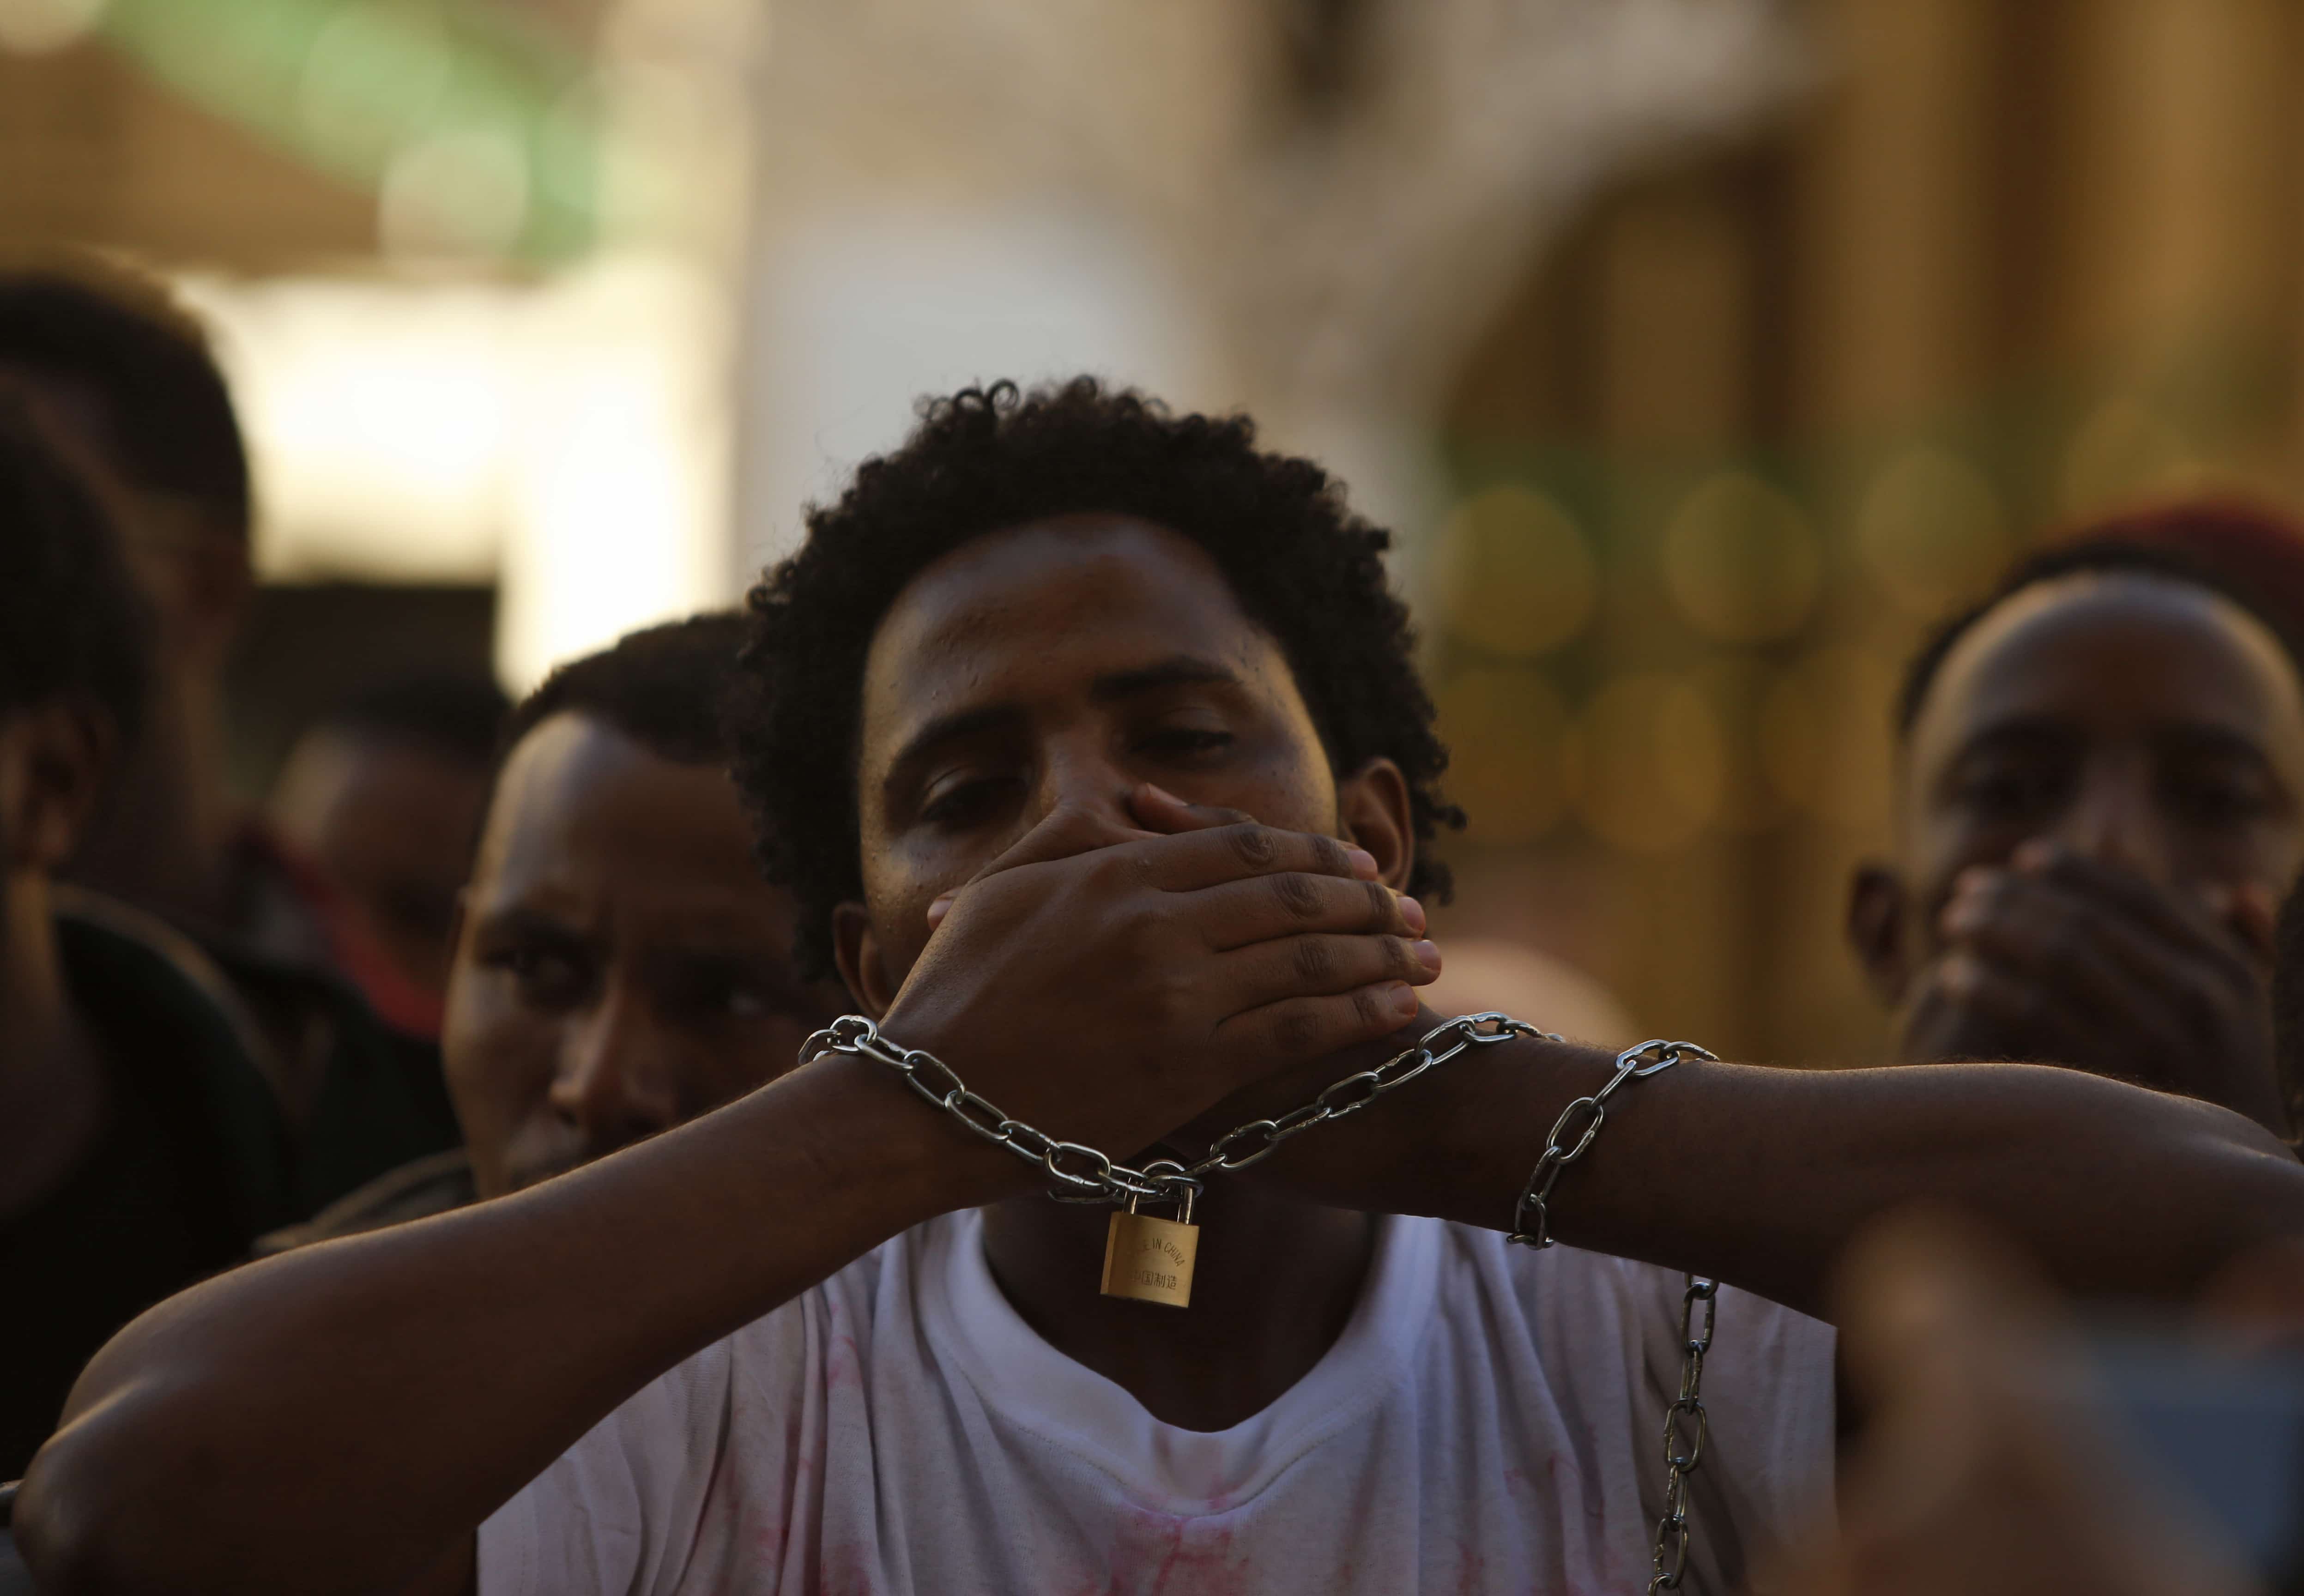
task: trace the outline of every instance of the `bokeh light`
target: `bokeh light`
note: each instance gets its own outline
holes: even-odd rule
[[[430,123],[445,101],[453,72],[450,44],[436,13],[371,2],[345,5],[322,27],[307,57],[297,89],[297,114],[301,132],[330,163],[352,170],[371,170],[388,160],[394,150]]]
[[[1439,732],[1453,754],[1445,785],[1449,797],[1467,811],[1472,835],[1486,844],[1529,842],[1551,830],[1565,814],[1576,794],[1580,762],[1575,729],[1562,695],[1546,677],[1529,670],[1478,668],[1458,674],[1438,693]]]
[[[1821,586],[1822,564],[1817,538],[1805,513],[1786,495],[1751,472],[1729,470],[1707,479],[1685,497],[1671,518],[1663,545],[1663,573],[1667,589],[1681,611],[1699,631],[1723,642],[1754,642],[1783,636],[1798,629],[1809,615]]]
[[[96,28],[105,9],[106,0],[0,0],[0,50],[24,55],[45,54],[65,48],[80,41]]]
[[[510,129],[475,127],[428,136],[396,155],[384,174],[378,199],[378,234],[387,255],[402,258],[455,256],[496,257],[509,253],[520,238],[528,216],[530,184],[526,151]]]
[[[1891,712],[1898,680],[1898,666],[1871,651],[1844,644],[1814,649],[1784,671],[1769,689],[1761,707],[1758,733],[1761,759],[1769,778],[1784,800],[1811,816],[1850,828],[1875,833],[1885,826],[1890,808],[1890,785],[1895,763]]]
[[[1574,521],[1554,498],[1522,485],[1510,484],[1487,489],[1463,501],[1450,517],[1442,543],[1443,580],[1450,625],[1455,633],[1483,649],[1511,658],[1529,658],[1558,648],[1583,629],[1594,607],[1598,571],[1591,550]]]
[[[2147,496],[2173,492],[2196,484],[2201,472],[2200,460],[2181,429],[2147,403],[2131,397],[2115,397],[2100,405],[2076,430],[2066,449],[2061,476],[2062,509],[2069,516],[2085,516]]]
[[[1722,649],[1692,667],[1687,678],[1708,705],[1720,732],[1723,757],[1719,798],[1711,824],[1720,830],[1749,836],[1764,831],[1783,819],[1787,809],[1760,760],[1758,734],[1760,709],[1778,673],[1747,651]]]
[[[1935,617],[1986,591],[2011,555],[2008,517],[1997,492],[1973,465],[1945,450],[1920,445],[1896,457],[1877,472],[1864,492],[1855,520],[1856,547],[1868,575],[1879,592],[1899,609],[1917,617]]]
[[[1717,813],[1726,764],[1724,732],[1707,696],[1690,680],[1664,671],[1645,671],[1622,675],[1606,683],[1581,717],[1584,769],[1579,811],[1586,825],[1605,841],[1631,853],[1666,853],[1686,846],[1700,835]]]

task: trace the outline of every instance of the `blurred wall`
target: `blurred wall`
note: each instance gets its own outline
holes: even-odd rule
[[[1648,1030],[1690,1035],[1741,1056],[1814,1061],[1876,1055],[1885,1030],[1838,938],[1847,870],[1889,836],[1889,700],[1904,659],[1927,631],[2046,527],[2156,497],[2226,489],[2286,504],[2298,488],[2299,192],[2304,10],[2283,0],[1818,0],[1803,11],[1820,79],[1809,96],[1746,135],[1613,181],[1523,281],[1457,382],[1445,429],[1459,504],[1447,529],[1429,658],[1474,830],[1460,854],[1467,889],[1440,933],[1514,933],[1577,961],[1616,989]]]

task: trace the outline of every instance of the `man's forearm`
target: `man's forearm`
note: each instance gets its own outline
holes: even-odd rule
[[[2026,1244],[2066,1287],[2088,1294],[2179,1297],[2247,1246],[2304,1231],[2304,1165],[2257,1125],[2222,1108],[2053,1067],[1986,1064],[1825,1073],[1693,1062],[1625,1087],[1590,1151],[1562,1175],[1553,1203],[1554,1232],[1565,1243],[1714,1275],[1812,1313],[1824,1311],[1828,1272],[1845,1242],[1868,1219],[1903,1204],[1935,1201],[1972,1210]],[[1268,1162],[1269,1176],[1329,1201],[1503,1227],[1562,1108],[1608,1079],[1610,1058],[1591,1050],[1512,1041],[1473,1054],[1353,1119],[1298,1137]]]
[[[677,1361],[775,1306],[906,1227],[978,1195],[947,1178],[953,1168],[1011,1178],[867,1064],[832,1057],[674,1132],[519,1195],[418,1224],[309,1249],[224,1275],[154,1309],[99,1353],[74,1392],[65,1426],[33,1464],[16,1519],[30,1560],[63,1590],[377,1591],[394,1589],[427,1566],[626,1396]]]

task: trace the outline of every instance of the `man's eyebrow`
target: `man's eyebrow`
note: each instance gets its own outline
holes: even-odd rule
[[[1191,656],[1177,655],[1148,666],[1105,675],[1093,683],[1090,694],[1098,702],[1108,702],[1173,686],[1199,684],[1240,685],[1239,674],[1222,664]]]
[[[1024,709],[1012,703],[995,703],[955,711],[933,718],[909,738],[891,760],[884,785],[892,792],[939,745],[989,732],[1010,729],[1023,720]],[[1097,702],[1109,702],[1180,685],[1204,684],[1239,686],[1241,681],[1237,672],[1219,663],[1190,655],[1176,655],[1145,666],[1105,674],[1091,683],[1090,696]]]
[[[2078,740],[2084,734],[2071,717],[2051,711],[2023,711],[1990,719],[1961,737],[1955,748],[1954,759],[2004,743],[2049,740],[2066,742]]]
[[[907,740],[890,762],[885,785],[892,791],[939,745],[951,742],[1021,724],[1024,711],[1015,704],[995,703],[935,717]]]
[[[2157,740],[2175,746],[2180,751],[2191,755],[2210,754],[2239,758],[2270,768],[2270,754],[2260,741],[2228,726],[2187,719],[2167,725],[2156,733]]]
[[[518,898],[481,904],[472,911],[472,922],[477,931],[494,936],[512,936],[566,944],[580,944],[589,939],[584,930]]]

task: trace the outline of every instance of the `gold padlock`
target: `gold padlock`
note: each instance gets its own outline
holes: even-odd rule
[[[1139,1199],[1131,1198],[1125,1210],[1114,1210],[1110,1218],[1101,1290],[1106,1295],[1182,1308],[1190,1305],[1199,1227],[1190,1222],[1198,1189],[1196,1183],[1185,1185],[1178,1219],[1171,1220],[1139,1214]]]

